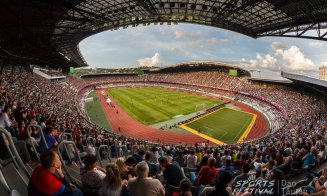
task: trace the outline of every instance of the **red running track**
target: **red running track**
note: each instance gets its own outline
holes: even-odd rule
[[[143,140],[158,142],[166,144],[172,144],[193,145],[197,142],[206,143],[206,140],[194,134],[183,134],[160,130],[147,126],[135,120],[126,113],[122,108],[118,106],[112,98],[111,100],[115,107],[113,107],[107,104],[105,98],[103,98],[101,94],[101,90],[97,90],[97,95],[100,100],[102,107],[109,122],[111,126],[113,131],[124,135],[138,139]],[[251,140],[257,138],[261,136],[268,130],[266,121],[262,114],[251,108],[243,104],[235,102],[228,100],[224,101],[229,101],[241,108],[244,111],[257,114],[257,118],[255,124],[248,135],[246,140]]]

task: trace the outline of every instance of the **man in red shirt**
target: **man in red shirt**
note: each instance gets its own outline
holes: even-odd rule
[[[216,179],[218,174],[218,170],[216,167],[215,169],[216,159],[211,157],[212,158],[209,158],[207,166],[203,166],[200,171],[195,181],[195,185],[197,186],[204,185],[211,185],[215,184]]]
[[[64,175],[62,171],[60,158],[57,153],[54,149],[48,149],[42,153],[40,158],[41,162],[41,165],[38,165],[34,170],[32,174],[31,179],[28,186],[28,196],[58,195],[81,196],[82,192],[74,186],[70,184],[65,180]],[[57,175],[56,177],[55,172]]]

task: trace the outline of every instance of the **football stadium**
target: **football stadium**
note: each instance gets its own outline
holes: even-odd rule
[[[182,23],[206,26],[227,30],[229,37],[235,36],[237,41],[230,44],[240,48],[251,46],[238,38],[239,34],[256,42],[267,37],[275,37],[285,40],[311,40],[309,47],[322,51],[327,38],[327,2],[320,0],[267,0],[263,1],[251,0],[67,0],[51,1],[47,0],[2,0],[1,4],[0,57],[0,196],[37,196],[41,195],[144,196],[186,196],[225,195],[234,196],[289,195],[327,195],[327,81],[307,76],[308,72],[317,71],[302,65],[299,59],[314,67],[313,62],[293,47],[288,50],[281,43],[273,42],[271,49],[275,54],[262,56],[258,53],[250,65],[261,63],[269,69],[267,61],[275,63],[281,71],[279,78],[265,77],[264,71],[242,64],[245,60],[234,62],[219,60],[193,60],[181,61],[159,66],[118,67],[94,68],[85,59],[80,50],[80,42],[97,34],[126,28],[136,32],[139,26],[157,25],[172,28]],[[228,41],[208,38],[199,45],[213,43],[223,49]],[[275,58],[280,55],[292,65],[280,66]],[[301,73],[292,72],[294,63],[302,68]],[[325,59],[325,55],[311,51],[316,58]],[[322,66],[318,71],[323,79],[326,66]],[[196,33],[191,33],[189,42],[195,41]],[[293,50],[295,59],[288,60]],[[187,34],[179,32],[174,38]],[[97,45],[90,49],[98,52]],[[122,59],[133,55],[125,54]],[[207,53],[212,48],[204,48]],[[181,50],[174,48],[169,52]],[[130,36],[130,40],[138,38]]]

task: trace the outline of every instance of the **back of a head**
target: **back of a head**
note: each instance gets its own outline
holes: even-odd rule
[[[208,166],[210,167],[214,167],[216,163],[216,159],[214,158],[209,158],[208,161]]]
[[[96,156],[92,154],[88,154],[84,156],[84,161],[85,167],[88,167],[97,162],[97,160],[98,160]]]
[[[146,152],[145,156],[145,160],[148,161],[152,158],[152,153],[150,152]]]
[[[136,161],[135,161],[134,157],[128,157],[125,162],[126,165],[133,165],[134,166]]]
[[[159,160],[160,165],[164,165],[168,164],[168,159],[165,157],[160,157]]]
[[[148,176],[149,170],[148,164],[144,161],[142,161],[138,163],[135,168],[135,172],[138,178],[146,178]]]
[[[181,180],[180,185],[180,189],[182,193],[184,193],[188,191],[191,191],[192,185],[191,181],[189,179],[185,178],[186,179]]]
[[[207,195],[210,196],[217,196],[215,195],[224,196],[228,196],[229,194],[226,189],[228,185],[232,180],[233,179],[232,174],[228,171],[226,171],[218,176],[215,188],[216,189]]]
[[[51,126],[47,126],[44,130],[45,133],[50,134],[53,130],[54,128]]]
[[[106,176],[105,180],[108,181],[108,188],[111,189],[115,190],[119,188],[121,185],[121,179],[118,167],[115,163],[109,163],[106,167]]]
[[[53,162],[55,158],[55,153],[53,149],[48,149],[46,150],[42,153],[40,157],[40,161],[42,165],[45,169],[50,169],[52,166]]]
[[[141,150],[137,153],[141,156],[145,155],[146,152],[143,150]]]
[[[247,163],[245,163],[244,165],[243,163],[242,169],[244,174],[250,173],[249,172],[251,169],[251,165]]]
[[[228,184],[232,181],[233,177],[232,178],[232,173],[228,171],[227,171],[223,173],[218,176],[218,180],[216,185],[220,185],[220,187],[227,187]]]

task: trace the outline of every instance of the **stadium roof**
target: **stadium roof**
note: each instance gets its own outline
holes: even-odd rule
[[[304,85],[309,87],[319,92],[325,96],[326,98],[327,96],[327,81],[320,80],[315,78],[313,78],[306,76],[301,75],[292,73],[282,72],[281,74],[282,76],[302,85],[302,86]]]
[[[0,0],[0,57],[2,65],[10,63],[17,65],[30,64],[47,65],[54,68],[59,67],[66,69],[70,66],[78,67],[87,65],[79,51],[78,45],[80,41],[91,35],[110,29],[115,30],[121,27],[125,28],[129,26],[156,24],[186,22],[206,25],[231,30],[255,38],[265,36],[278,36],[301,37],[327,41],[327,2],[323,0],[203,0],[54,0]]]

